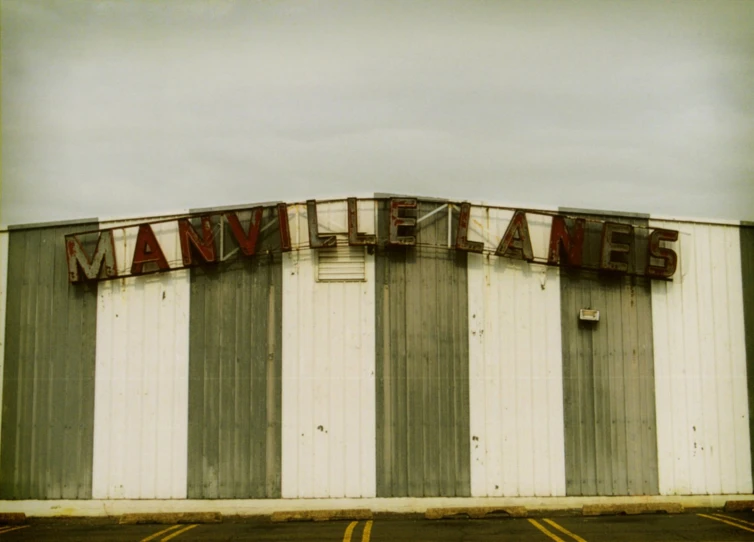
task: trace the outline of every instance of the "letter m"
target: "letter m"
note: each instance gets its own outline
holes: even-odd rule
[[[66,248],[69,276],[69,281],[75,283],[85,279],[90,280],[95,280],[99,277],[104,263],[104,274],[106,278],[114,278],[118,277],[112,230],[104,230],[99,235],[93,256],[89,258],[79,240],[76,236],[66,236]]]

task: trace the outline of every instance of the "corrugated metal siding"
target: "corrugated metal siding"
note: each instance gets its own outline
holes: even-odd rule
[[[679,268],[672,282],[654,282],[652,289],[660,477],[661,494],[699,494],[748,493],[752,491],[751,461],[746,376],[746,356],[742,286],[741,244],[738,227],[700,225],[651,221],[652,226],[679,230]]]
[[[469,438],[469,348],[467,258],[465,253],[426,247],[406,248],[379,249],[376,260],[377,378],[377,495],[381,497],[470,496]],[[417,243],[446,244],[449,237],[448,209],[443,209],[417,226]],[[380,214],[380,238],[386,238],[388,225],[387,209],[383,204]],[[424,203],[419,206],[420,217],[436,209],[440,204]]]
[[[316,250],[301,249],[285,255],[283,262],[283,379],[285,392],[283,398],[283,498],[336,497],[375,497],[375,359],[374,256],[366,255],[366,282],[317,282],[314,262]],[[320,232],[346,233],[346,204],[318,205]],[[291,208],[291,234],[295,244],[303,243],[307,236],[305,208]],[[359,208],[359,230],[374,234],[374,203],[361,201]]]
[[[746,354],[746,366],[748,397],[749,433],[751,452],[751,461],[754,466],[754,223],[741,224],[740,237],[744,315]]]
[[[652,346],[652,311],[649,280],[643,278],[611,276],[583,270],[561,270],[561,309],[563,358],[565,433],[566,489],[568,495],[631,495],[654,494],[658,493],[653,351]],[[596,223],[588,223],[584,248],[584,264],[597,265],[599,255],[601,227]],[[579,321],[580,308],[591,308],[600,310],[600,321],[596,323]],[[636,255],[646,254],[646,230],[637,229]],[[604,217],[612,221],[646,224],[646,220],[631,220]],[[637,257],[636,268],[645,265],[645,256]]]
[[[189,281],[188,271],[183,270],[138,277],[102,282],[98,284],[93,498],[186,498]],[[136,238],[137,228],[120,228],[113,232],[119,273],[126,273],[131,266]],[[153,229],[167,259],[172,264],[181,258],[175,222],[154,225]],[[102,224],[102,228],[126,226],[128,222]]]
[[[279,251],[272,257],[264,251],[280,247],[274,213],[265,209],[257,255],[250,258],[231,259],[217,267],[191,269],[189,458],[188,493],[190,498],[275,498],[281,496],[281,379],[282,265]],[[227,254],[237,249],[226,228],[223,245]],[[247,229],[249,212],[238,215]]]
[[[559,269],[506,258],[469,254],[468,274],[469,294],[470,431],[471,435],[471,495],[476,496],[548,496],[565,495],[562,366]],[[513,213],[509,211],[472,209],[469,238],[485,242],[485,248],[493,251],[504,234]],[[551,217],[529,214],[527,218],[535,256],[547,254]]]
[[[9,242],[8,281],[2,431],[3,444],[0,453],[0,497],[11,499],[63,499],[91,498],[94,397],[96,314],[96,287],[68,284],[64,234],[93,228],[95,225],[12,231]]]
[[[5,329],[7,296],[8,260],[8,250],[9,236],[7,232],[0,232],[0,409],[2,405],[5,348]],[[2,423],[0,423],[0,454],[2,447]]]

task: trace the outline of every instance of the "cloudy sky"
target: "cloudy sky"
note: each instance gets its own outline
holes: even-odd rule
[[[75,218],[149,214],[208,206],[392,192],[516,205],[576,207],[699,217],[754,220],[754,0],[547,1],[463,0],[452,1],[212,0],[2,0],[2,196],[0,222],[8,224]]]

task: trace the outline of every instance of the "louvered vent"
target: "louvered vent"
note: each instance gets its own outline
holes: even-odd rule
[[[354,247],[346,245],[342,245],[334,248],[317,249],[318,258],[317,275],[317,281],[330,282],[366,281],[365,252],[365,247]]]

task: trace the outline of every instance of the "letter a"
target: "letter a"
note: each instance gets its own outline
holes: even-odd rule
[[[149,263],[155,263],[160,271],[166,271],[170,269],[169,265],[157,240],[152,229],[149,224],[143,224],[139,226],[131,269],[132,275],[139,275],[144,273],[143,268],[144,264]]]
[[[529,261],[533,261],[533,253],[526,216],[523,211],[516,211],[496,251],[497,256],[504,256]]]

